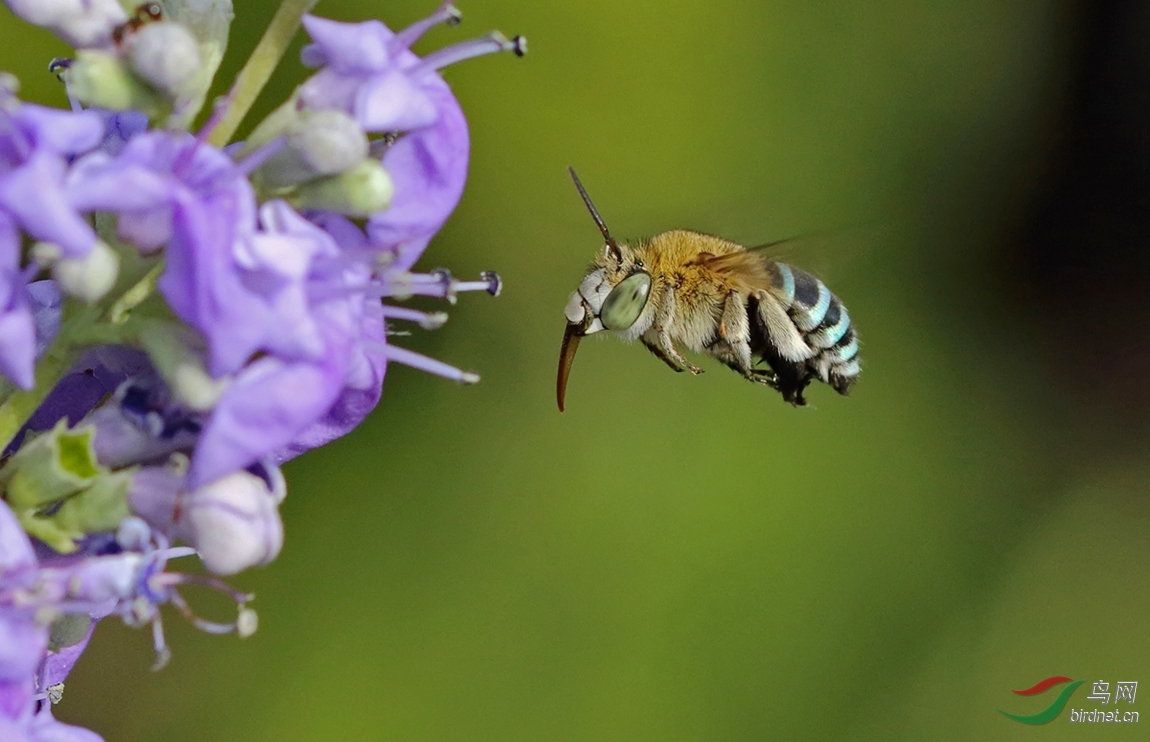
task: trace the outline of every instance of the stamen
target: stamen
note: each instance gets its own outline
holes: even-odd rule
[[[54,58],[49,62],[48,70],[50,74],[54,74],[60,82],[64,82],[63,73],[72,66],[74,60],[70,58]]]
[[[219,579],[208,575],[179,573],[162,573],[156,575],[152,578],[156,584],[165,588],[173,588],[180,585],[193,585],[206,587],[228,596],[235,602],[239,604],[247,603],[254,599],[254,594],[241,592]]]
[[[381,137],[370,141],[368,155],[373,159],[381,159],[385,155],[387,151],[399,138],[399,134],[393,133],[386,133]]]
[[[479,281],[456,283],[454,287],[454,291],[486,291],[493,296],[498,296],[502,289],[502,280],[498,273],[491,271],[485,271],[481,273],[481,280]]]
[[[393,56],[404,50],[408,49],[426,33],[431,28],[441,23],[451,26],[457,25],[461,21],[462,13],[449,2],[445,2],[435,13],[409,26],[395,35],[387,43],[388,53]]]
[[[179,176],[191,163],[200,146],[207,141],[216,128],[228,114],[232,101],[232,92],[219,98],[214,102],[212,114],[196,136],[193,144],[180,154],[172,168],[173,175]]]
[[[54,74],[59,82],[67,84],[64,78],[64,72],[70,68],[74,63],[74,59],[70,58],[55,58],[50,61],[48,68],[49,73]],[[77,97],[66,86],[65,90],[72,112],[79,112],[83,110],[83,106]]]
[[[510,40],[500,32],[496,31],[484,37],[463,42],[441,49],[424,57],[421,62],[410,69],[410,74],[415,76],[424,72],[442,69],[447,66],[470,58],[503,51],[511,51],[521,57],[525,55],[527,47],[525,37],[517,36]]]
[[[177,609],[185,619],[189,621],[194,627],[211,634],[224,634],[231,633],[237,629],[236,624],[232,623],[221,623],[207,620],[197,616],[187,603],[177,591],[173,589],[171,595],[170,601]]]
[[[428,277],[442,288],[442,294],[431,294],[444,297],[449,303],[453,305],[457,302],[456,289],[457,283],[448,269],[434,269]],[[419,276],[412,276],[413,279],[422,278]],[[413,281],[413,286],[418,282]]]
[[[393,345],[382,343],[368,343],[369,346],[377,350],[389,360],[415,368],[465,384],[476,384],[480,379],[479,375],[472,372],[465,372],[447,364]]]
[[[47,700],[52,705],[58,705],[62,700],[65,684],[61,682],[49,686],[45,691],[34,694],[30,700],[40,702]],[[36,680],[37,686],[42,681],[42,677],[46,663],[41,663],[41,669]]]
[[[287,146],[287,136],[281,136],[273,139],[269,142],[253,151],[243,159],[236,163],[237,171],[245,178]]]
[[[448,319],[448,315],[443,312],[427,313],[407,308],[384,305],[382,314],[385,318],[416,322],[425,330],[434,330],[443,326]]]
[[[457,293],[463,291],[485,291],[493,296],[498,296],[502,288],[502,281],[499,275],[492,271],[482,271],[479,281],[461,282],[455,280],[449,270],[437,269],[428,274],[413,274],[405,271],[391,273],[371,283],[349,286],[343,283],[313,283],[309,288],[309,296],[315,303],[359,295],[369,298],[392,298],[404,300],[417,295],[445,298],[451,305],[457,302]],[[343,257],[324,259],[327,263],[338,264]],[[352,258],[357,263],[361,263],[358,259]]]
[[[258,627],[258,614],[254,610],[241,605],[236,622],[236,633],[241,638],[246,638],[254,634]]]
[[[166,644],[163,629],[161,618],[158,611],[152,620],[153,643],[156,654],[156,658],[151,668],[153,672],[163,669],[169,662],[171,658],[171,651]]]
[[[198,554],[195,549],[191,547],[184,546],[182,547],[174,547],[167,549],[164,555],[164,559],[171,559],[194,555]]]

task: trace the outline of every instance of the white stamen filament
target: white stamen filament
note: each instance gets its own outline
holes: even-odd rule
[[[463,371],[445,363],[393,345],[382,343],[368,343],[389,360],[396,362],[465,384],[476,384],[480,379],[479,375],[472,372]]]
[[[417,295],[444,298],[454,305],[457,292],[465,291],[484,291],[497,296],[501,288],[501,279],[493,272],[483,272],[479,281],[460,282],[455,280],[448,271],[440,270],[429,274],[413,274],[405,272],[397,272],[374,281],[354,286],[339,283],[313,284],[309,290],[309,296],[314,303],[360,295],[366,298],[387,298],[392,297],[404,299]]]
[[[422,329],[433,330],[442,327],[448,319],[448,314],[440,312],[427,313],[407,308],[384,305],[383,314],[384,318],[415,322],[419,324]]]
[[[245,178],[288,145],[286,136],[280,136],[258,148],[236,164],[236,168]]]
[[[445,2],[437,11],[430,16],[414,23],[398,33],[387,42],[387,51],[393,56],[402,51],[408,49],[429,30],[438,24],[456,25],[461,21],[462,13],[449,2]]]
[[[411,68],[410,73],[413,77],[425,72],[433,71],[470,58],[503,51],[512,51],[518,56],[523,56],[526,52],[526,41],[524,37],[517,36],[510,40],[500,32],[496,31],[484,37],[463,42],[441,49],[424,57],[419,64]]]
[[[171,658],[171,651],[167,646],[165,641],[161,617],[158,611],[152,619],[153,643],[156,654],[156,658],[151,668],[153,672],[161,670],[167,665]]]

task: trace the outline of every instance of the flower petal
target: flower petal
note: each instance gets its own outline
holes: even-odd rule
[[[287,363],[272,357],[265,357],[248,364],[224,394],[206,425],[195,450],[189,475],[189,486],[194,489],[229,473],[246,468],[270,452],[280,449],[326,414],[342,389],[343,361],[334,353],[322,365],[302,362]]]
[[[435,233],[440,229],[460,200],[467,176],[469,149],[469,136],[466,120],[456,99],[445,85],[426,89],[439,111],[439,118],[434,125],[408,133],[391,146],[384,155],[382,162],[394,181],[395,193],[389,209],[371,217],[368,223],[368,234],[371,244],[395,250],[399,255],[395,268],[406,270],[412,266]]]

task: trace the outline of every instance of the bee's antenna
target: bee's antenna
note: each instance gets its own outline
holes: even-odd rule
[[[614,238],[611,236],[607,227],[597,211],[587,192],[573,168],[569,166],[568,170],[586,206],[604,237],[608,245],[617,248],[617,244]]]

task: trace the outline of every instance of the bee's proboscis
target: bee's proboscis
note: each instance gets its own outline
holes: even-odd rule
[[[569,322],[566,327],[559,357],[557,384],[557,399],[559,412],[564,412],[566,390],[569,376],[578,347],[583,335],[581,325]]]

